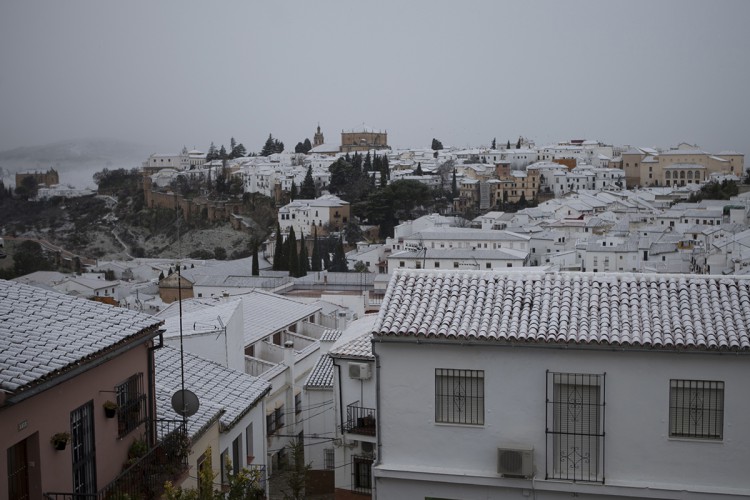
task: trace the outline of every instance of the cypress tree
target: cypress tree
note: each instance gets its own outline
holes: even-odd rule
[[[298,198],[298,190],[295,182],[293,181],[292,181],[290,193],[290,201],[292,201]]]
[[[258,249],[258,245],[254,243],[253,245],[252,260],[252,276],[259,276],[259,264]]]
[[[317,226],[314,229],[312,256],[311,266],[310,270],[314,272],[322,271],[321,265],[320,246],[317,235]]]
[[[329,239],[325,239],[321,246],[323,261],[324,269],[329,270],[331,269],[330,251],[330,243]]]
[[[508,151],[511,147],[509,139],[507,142],[506,149],[508,149]]]
[[[458,196],[458,191],[456,175],[456,169],[454,168],[452,176],[452,194],[453,198],[459,197]]]
[[[283,261],[283,257],[284,253],[283,248],[283,240],[280,225],[277,221],[276,237],[275,242],[274,257],[272,269],[275,270],[284,270]]]
[[[336,272],[347,272],[349,271],[343,246],[343,242],[340,236],[334,252],[333,260],[330,270]]]
[[[289,275],[293,277],[299,277],[299,259],[297,249],[297,243],[296,238],[293,227],[291,227],[287,241],[287,258]]]
[[[304,199],[315,199],[316,195],[316,189],[312,173],[312,168],[313,167],[309,166],[305,177],[302,184],[299,194],[299,198]]]
[[[300,240],[299,264],[298,268],[300,277],[306,276],[310,268],[306,243],[304,238],[304,234],[302,234]]]
[[[372,163],[371,156],[369,150],[368,151],[364,159],[363,168],[364,172],[368,172],[373,169],[372,168]]]

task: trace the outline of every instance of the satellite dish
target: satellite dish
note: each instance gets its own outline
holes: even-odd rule
[[[198,410],[200,406],[199,400],[195,393],[187,389],[179,390],[174,393],[171,399],[172,407],[176,413],[184,417],[189,417],[195,414]]]

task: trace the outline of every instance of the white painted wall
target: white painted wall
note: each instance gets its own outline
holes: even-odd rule
[[[747,431],[747,416],[750,412],[750,400],[747,396],[746,381],[750,372],[747,355],[731,355],[560,349],[525,347],[504,348],[494,344],[467,345],[403,344],[374,342],[374,350],[379,355],[381,394],[379,403],[382,471],[375,469],[375,475],[379,476],[377,498],[389,498],[397,483],[385,477],[393,474],[411,480],[408,498],[427,497],[435,490],[418,482],[440,480],[441,474],[456,474],[465,482],[481,486],[475,496],[460,498],[496,498],[499,486],[518,488],[517,495],[533,487],[529,480],[500,478],[496,472],[498,446],[503,443],[534,446],[537,497],[541,490],[588,492],[595,496],[636,494],[645,497],[666,492],[665,497],[672,497],[684,489],[696,493],[688,498],[710,498],[711,494],[732,489],[739,495],[750,495],[750,485],[746,466],[750,461],[750,435]],[[545,480],[545,404],[546,370],[554,372],[606,374],[605,459],[606,485],[576,485],[566,482]],[[716,380],[725,381],[724,436],[721,442],[668,438],[669,379]],[[485,370],[485,424],[481,426],[435,424],[434,413],[434,368],[465,368]]]

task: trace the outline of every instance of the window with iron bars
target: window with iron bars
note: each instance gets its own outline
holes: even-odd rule
[[[554,373],[547,371],[546,394],[546,478],[604,483],[604,444],[605,374]]]
[[[352,456],[352,490],[357,493],[371,493],[372,485],[372,478],[371,471],[373,459],[359,456]]]
[[[122,437],[137,428],[141,423],[145,422],[145,417],[146,395],[143,390],[143,373],[137,373],[115,387],[118,407],[118,437]]]
[[[484,425],[484,370],[445,369],[435,369],[435,422],[441,423]]]
[[[670,384],[669,430],[669,437],[693,438],[717,440],[723,440],[724,388],[724,383],[720,381],[682,380],[671,379]]]
[[[333,448],[324,448],[324,469],[335,469],[335,456]]]

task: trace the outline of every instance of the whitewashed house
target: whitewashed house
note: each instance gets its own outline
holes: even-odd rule
[[[271,385],[263,379],[251,376],[188,352],[181,354],[179,348],[165,346],[155,351],[155,369],[156,389],[163,397],[157,398],[157,412],[161,418],[181,419],[172,408],[170,396],[182,388],[182,372],[185,378],[185,388],[195,393],[207,418],[196,419],[188,417],[188,431],[193,441],[189,458],[191,469],[185,487],[195,487],[198,473],[207,458],[207,446],[212,444],[218,448],[211,448],[211,469],[218,474],[217,481],[227,486],[230,473],[236,474],[242,469],[257,469],[260,481],[265,491],[266,477],[265,406],[263,397],[271,390]],[[196,446],[196,438],[202,436],[204,428],[211,426],[214,421],[218,422],[218,443],[214,440],[206,446]],[[181,356],[184,361],[184,369],[181,368]]]
[[[737,277],[682,275],[401,271],[394,273],[373,331],[374,377],[378,382],[376,459],[373,464],[373,498],[518,498],[559,499],[575,497],[620,499],[625,498],[737,499],[750,497],[750,435],[747,431],[750,408],[746,387],[750,369],[750,280]]]

